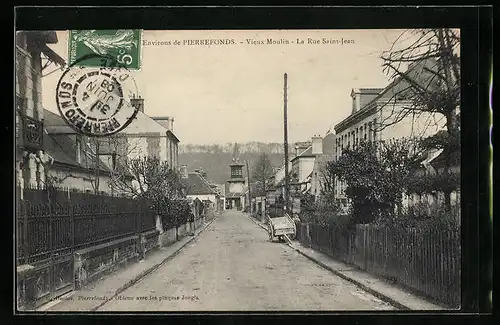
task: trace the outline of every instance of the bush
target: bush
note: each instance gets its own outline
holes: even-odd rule
[[[164,230],[171,229],[173,227],[177,227],[188,222],[193,220],[194,216],[192,212],[188,200],[171,200],[165,205],[166,209],[162,210],[160,214]]]
[[[421,203],[417,203],[403,210],[401,214],[393,217],[385,216],[381,216],[376,223],[388,226],[397,226],[407,228],[413,227],[422,229],[433,228],[445,230],[456,230],[460,229],[460,205],[452,205],[451,210],[447,212],[444,206],[445,205]]]
[[[350,216],[341,213],[339,205],[332,200],[325,198],[321,198],[320,200],[305,207],[301,210],[301,214],[300,218],[302,222],[307,222],[311,223],[325,226],[334,225],[346,225],[350,224],[351,220]]]

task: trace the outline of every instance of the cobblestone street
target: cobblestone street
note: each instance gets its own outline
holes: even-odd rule
[[[97,311],[216,311],[325,310],[393,310],[393,307],[315,264],[285,244],[269,242],[267,233],[244,214],[233,210],[228,210],[205,230],[200,237],[173,259],[101,307]]]

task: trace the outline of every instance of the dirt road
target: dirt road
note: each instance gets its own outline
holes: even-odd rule
[[[283,243],[270,243],[266,232],[250,220],[248,216],[240,212],[229,210],[211,224],[194,243],[184,249],[179,255],[103,306],[97,311],[275,311],[279,310],[294,311],[322,310],[326,311],[357,310],[393,310],[393,307],[315,264]]]

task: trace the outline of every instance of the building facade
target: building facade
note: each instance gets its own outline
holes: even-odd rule
[[[115,189],[113,189],[110,183],[112,175],[113,167],[105,163],[108,156],[96,155],[98,151],[96,138],[91,138],[77,133],[57,114],[45,110],[44,114],[45,118],[44,123],[44,135],[43,148],[50,160],[45,169],[47,182],[54,186],[71,189],[76,189],[82,191],[96,193],[121,194]],[[131,181],[132,181],[131,175],[125,175]]]
[[[100,144],[100,154],[107,156],[107,164],[111,167],[113,157],[125,157],[128,159],[134,159],[142,157],[156,158],[163,162],[167,162],[172,169],[178,170],[178,145],[180,141],[173,132],[173,119],[169,120],[167,125],[162,119],[156,120],[150,117],[144,113],[144,99],[140,97],[135,97],[130,100],[132,104],[138,111],[136,117],[126,128],[114,136],[101,139]]]
[[[16,184],[22,188],[27,186],[34,187],[45,187],[45,166],[50,160],[43,149],[44,119],[44,112],[42,104],[42,70],[52,63],[60,67],[64,67],[65,63],[63,59],[47,46],[50,44],[56,44],[58,40],[55,32],[38,31],[34,32],[16,32],[15,48],[16,54],[15,86],[16,98],[15,102],[16,134]]]
[[[186,164],[180,167],[181,180],[186,187],[187,191],[187,198],[191,200],[195,200],[197,199],[202,202],[207,203],[211,206],[215,208],[218,203],[219,193],[213,187],[206,179],[203,174],[198,171],[188,172]]]
[[[226,181],[225,198],[225,209],[235,209],[242,210],[245,206],[245,194],[247,190],[247,183],[243,171],[244,164],[240,163],[238,158],[233,158],[233,163],[229,165],[230,167],[230,178]]]
[[[316,201],[320,198],[323,189],[330,185],[325,183],[331,181],[325,179],[325,168],[327,167],[327,163],[335,158],[334,156],[335,144],[335,134],[329,131],[324,137],[316,140],[316,146],[313,145],[313,153],[316,157],[314,163],[313,171],[311,177],[311,184],[309,194],[313,195]],[[319,141],[321,141],[321,147],[319,147]]]
[[[410,114],[404,115],[404,107],[413,104],[405,98],[405,94],[410,88],[409,84],[401,79],[397,79],[385,88],[369,88],[353,89],[351,93],[352,103],[352,110],[351,114],[335,126],[335,145],[334,156],[337,160],[341,155],[344,149],[358,145],[362,141],[384,141],[403,138],[422,138],[430,136],[443,129],[436,121],[435,114],[423,112],[417,115]],[[430,73],[424,74],[422,64],[418,63],[409,67],[407,71],[407,76],[415,80],[421,80],[428,83]],[[335,184],[335,197],[341,204],[347,204],[347,198],[345,194],[346,184],[337,180]],[[426,65],[433,64],[426,61]],[[427,68],[432,69],[432,65]]]

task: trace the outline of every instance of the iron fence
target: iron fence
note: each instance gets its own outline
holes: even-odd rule
[[[77,249],[99,244],[107,241],[150,230],[155,229],[155,214],[151,209],[148,201],[115,196],[54,189],[23,189],[23,200],[20,199],[21,189],[18,188],[16,204],[17,234],[17,255],[18,265],[39,261],[49,257],[61,251]]]

